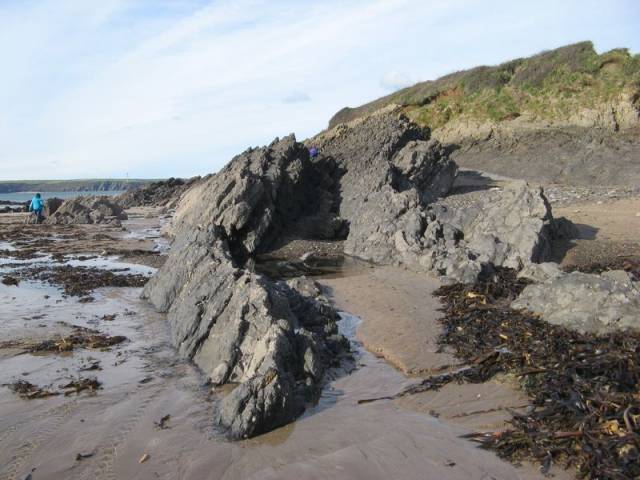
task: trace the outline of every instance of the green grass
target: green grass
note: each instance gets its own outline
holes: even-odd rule
[[[540,120],[553,120],[565,118],[582,108],[592,107],[614,99],[623,92],[631,92],[640,98],[640,55],[631,55],[627,49],[617,49],[598,55],[591,42],[583,42],[539,54],[529,58],[513,60],[497,66],[489,67],[484,66],[448,75],[437,80],[420,83],[355,109],[343,109],[332,120],[332,125],[368,114],[390,103],[402,105],[410,118],[422,125],[437,128],[461,116],[482,121],[488,120],[497,122],[514,118],[524,114]]]

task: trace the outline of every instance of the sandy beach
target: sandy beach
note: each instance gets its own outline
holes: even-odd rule
[[[2,338],[8,340],[35,341],[66,334],[73,325],[128,337],[124,344],[103,350],[79,350],[62,354],[22,354],[16,349],[1,349],[2,385],[20,378],[53,388],[71,377],[95,376],[102,384],[100,390],[33,400],[22,399],[5,387],[0,389],[0,479],[15,479],[128,478],[132,479],[357,478],[494,478],[499,479],[538,478],[537,467],[516,468],[459,436],[473,429],[499,425],[506,417],[505,408],[522,406],[523,398],[505,384],[492,383],[478,386],[451,385],[439,391],[391,402],[357,405],[360,399],[393,394],[425,373],[455,365],[451,355],[436,352],[438,302],[431,294],[438,281],[397,268],[376,268],[322,280],[339,308],[362,319],[345,314],[339,326],[354,343],[356,369],[349,374],[337,370],[325,386],[320,401],[294,423],[249,441],[228,442],[211,427],[211,409],[217,393],[206,387],[197,369],[175,355],[164,318],[139,299],[140,288],[96,288],[93,302],[82,304],[76,298],[63,295],[58,287],[31,280],[21,281],[17,287],[0,285],[3,305]],[[84,226],[83,233],[61,241],[68,242],[68,251],[98,257],[88,261],[102,268],[124,268],[152,272],[152,268],[133,264],[131,258],[117,260],[99,253],[110,248],[104,236],[92,243],[87,237],[110,234],[120,249],[148,250],[139,258],[157,256],[159,219],[145,213],[132,214],[123,231],[105,232],[103,227]],[[55,242],[40,242],[37,250],[47,254],[59,252],[62,247]],[[40,226],[34,237],[61,233],[47,226]],[[7,242],[17,249],[30,249],[29,243]],[[3,232],[14,227],[8,221],[3,224]],[[9,258],[5,259],[2,269],[11,269]],[[158,426],[165,415],[170,415],[162,429]],[[22,261],[42,262],[41,256]]]

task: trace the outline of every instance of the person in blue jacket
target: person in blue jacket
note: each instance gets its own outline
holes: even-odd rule
[[[42,214],[44,207],[44,203],[41,197],[41,193],[36,193],[36,195],[32,198],[31,203],[29,207],[29,212],[33,211],[35,213],[38,225],[42,220]]]

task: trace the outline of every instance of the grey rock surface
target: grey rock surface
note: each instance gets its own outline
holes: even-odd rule
[[[250,150],[238,156],[218,174],[206,180],[187,193],[174,218],[173,230],[175,239],[167,262],[149,282],[143,293],[160,311],[167,311],[174,343],[182,355],[193,360],[215,385],[238,383],[237,387],[220,401],[214,419],[233,438],[251,437],[282,425],[296,418],[304,409],[305,401],[313,399],[322,384],[325,369],[336,362],[347,345],[337,331],[336,312],[326,302],[316,300],[320,293],[317,284],[299,279],[290,284],[253,273],[244,265],[264,242],[274,241],[283,231],[302,231],[309,235],[309,225],[298,222],[306,211],[329,218],[328,210],[317,213],[324,199],[313,186],[324,177],[313,172],[307,149],[291,136],[274,142],[268,147]],[[323,235],[319,230],[310,234]]]
[[[445,196],[451,190],[458,167],[449,159],[446,151],[437,141],[429,140],[427,132],[391,110],[347,124],[343,124],[316,138],[314,142],[323,154],[335,159],[344,173],[340,179],[340,215],[349,221],[349,234],[345,243],[345,253],[383,264],[403,264],[413,269],[432,271],[459,281],[472,282],[486,266],[495,265],[520,269],[530,263],[547,260],[550,255],[550,244],[554,224],[550,207],[541,189],[519,181],[513,181],[500,188],[488,188],[468,194]]]
[[[425,247],[417,259],[420,264],[450,278],[465,282],[473,282],[482,269],[492,265],[508,267],[519,270],[531,264],[548,260],[551,255],[551,243],[554,224],[550,209],[541,189],[516,181],[501,187],[465,195],[447,197],[431,206],[427,212],[428,225],[418,242]]]
[[[349,231],[345,244],[346,253],[379,263],[392,263],[400,261],[403,253],[396,248],[395,234],[399,231],[416,231],[422,228],[421,212],[426,204],[449,191],[455,178],[457,167],[448,157],[441,145],[437,142],[429,140],[429,132],[408,121],[404,116],[389,111],[366,118],[351,125],[342,125],[312,140],[324,157],[332,159],[342,174],[339,179],[340,216],[349,223]]]
[[[552,280],[564,274],[564,272],[559,267],[559,263],[551,262],[538,263],[540,264],[533,263],[528,265],[518,273],[518,278],[524,278],[537,283],[540,283]]]
[[[583,332],[594,332],[601,333],[621,329],[640,328],[640,292],[628,273],[623,271],[609,271],[598,275],[578,272],[566,273],[562,272],[551,275],[541,283],[528,285],[512,304],[512,308],[524,308],[540,315],[544,320]]]
[[[52,224],[110,224],[119,225],[121,220],[126,220],[127,216],[120,206],[115,203],[107,196],[88,196],[84,197],[79,197],[66,200],[45,220],[45,223]]]
[[[152,206],[165,207],[169,209],[175,208],[182,194],[200,180],[200,177],[195,177],[188,179],[172,178],[148,184],[136,189],[127,191],[114,197],[114,202],[126,209],[134,207]]]
[[[326,303],[304,296],[284,282],[272,280],[236,266],[223,231],[219,226],[185,232],[183,247],[174,251],[160,271],[148,284],[143,293],[159,310],[167,311],[174,343],[182,355],[193,360],[214,384],[240,383],[235,389],[220,402],[214,419],[234,438],[247,438],[265,432],[293,420],[304,410],[304,404],[319,392],[325,368],[336,362],[344,347],[344,341],[337,333],[336,312]]]
[[[429,140],[429,132],[391,111],[331,130],[313,139],[321,154],[312,160],[306,147],[291,136],[273,141],[268,147],[250,149],[235,158],[218,173],[195,183],[182,197],[167,231],[174,239],[169,258],[147,285],[143,294],[157,309],[167,312],[174,343],[182,355],[194,361],[214,385],[239,384],[219,402],[214,420],[234,438],[252,437],[295,419],[304,409],[305,400],[313,399],[320,389],[326,369],[335,363],[347,346],[344,338],[337,334],[336,313],[313,280],[300,278],[283,282],[254,273],[255,256],[278,247],[285,239],[344,240],[346,253],[383,264],[402,263],[412,268],[435,271],[460,279],[472,279],[489,264],[519,267],[530,262],[546,259],[548,248],[546,233],[551,218],[542,193],[521,182],[503,190],[487,191],[461,209],[446,199],[439,201],[452,187],[458,168],[438,142]]]
[[[51,198],[47,198],[45,201],[44,216],[47,217],[53,215],[64,202],[62,199],[55,197]]]

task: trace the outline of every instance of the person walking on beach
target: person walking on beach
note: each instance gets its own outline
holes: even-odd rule
[[[41,193],[36,193],[36,195],[32,198],[31,203],[29,207],[29,212],[33,211],[36,216],[36,224],[40,224],[42,220],[42,214],[44,207],[44,203],[41,197]]]

